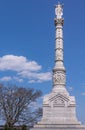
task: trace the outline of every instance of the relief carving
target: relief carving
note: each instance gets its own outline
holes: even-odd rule
[[[60,72],[56,72],[58,73],[54,74],[53,78],[54,84],[65,84],[66,80],[66,78],[65,74],[64,74]]]
[[[53,102],[53,106],[65,106],[65,103],[63,99],[62,98],[58,98]]]

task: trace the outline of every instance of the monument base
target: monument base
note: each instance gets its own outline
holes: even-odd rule
[[[38,125],[40,126],[35,126],[35,128],[31,128],[31,130],[85,130],[85,126],[81,125],[70,125],[72,124],[68,125],[55,125],[57,124],[53,125],[49,124],[51,125],[40,125],[42,126]]]
[[[76,107],[75,98],[73,96],[69,96],[69,95],[65,88],[62,88],[61,90],[57,88],[57,90],[53,91],[49,94],[44,97],[43,106],[43,116],[40,122],[36,123],[38,124],[34,126],[35,127],[30,129],[33,130],[85,130],[85,126],[80,124],[82,123],[81,122],[77,120],[76,116],[75,107]]]

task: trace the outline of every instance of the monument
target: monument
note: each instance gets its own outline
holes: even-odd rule
[[[55,8],[55,13],[56,17],[54,21],[55,21],[56,32],[55,43],[55,65],[53,69],[53,87],[51,93],[45,96],[43,102],[43,115],[41,121],[36,124],[32,130],[85,130],[85,126],[80,124],[82,123],[80,122],[79,122],[76,116],[76,105],[75,98],[74,96],[70,96],[67,90],[66,89],[66,71],[64,66],[63,51],[64,51],[63,46],[63,26],[64,22],[63,15],[63,4],[62,6],[59,2],[58,4]]]

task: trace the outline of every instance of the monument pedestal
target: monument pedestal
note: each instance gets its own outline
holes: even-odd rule
[[[79,122],[76,117],[75,105],[76,107],[75,98],[73,96],[69,96],[68,91],[67,93],[66,88],[61,89],[61,90],[57,88],[58,89],[54,90],[49,94],[44,97],[43,106],[43,116],[40,122],[38,122],[38,124],[34,126],[34,128],[30,130],[85,130],[85,126],[81,125],[81,122]]]

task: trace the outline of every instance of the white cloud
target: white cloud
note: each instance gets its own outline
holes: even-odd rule
[[[41,69],[41,66],[36,63],[38,62],[33,61],[29,61],[26,57],[22,56],[8,55],[4,55],[6,56],[0,57],[0,70],[3,71],[8,70],[17,71],[18,72],[27,70],[30,71],[37,71]]]
[[[31,61],[26,58],[27,57],[21,56],[10,55],[6,55],[2,57],[0,57],[0,71],[15,71],[16,73],[16,75],[11,78],[11,76],[9,77],[4,77],[0,79],[3,81],[10,81],[11,79],[15,80],[19,82],[23,82],[23,79],[27,79],[29,83],[40,82],[48,81],[51,80],[51,73],[49,72],[40,72],[42,68],[41,64],[40,66],[36,61]]]
[[[6,76],[1,78],[0,79],[1,82],[5,81],[8,82],[6,81],[11,81],[12,79],[12,78],[8,76],[9,77]]]
[[[29,80],[28,83],[35,83],[37,81],[33,80]]]
[[[32,102],[30,105],[31,108],[37,109],[42,107],[42,104],[37,102]]]
[[[18,74],[25,78],[26,77],[27,77],[31,80],[29,82],[31,83],[36,82],[40,82],[47,81],[51,80],[51,73],[49,72],[42,73],[38,73],[32,72],[25,71],[21,72]]]
[[[85,96],[85,92],[84,92],[80,94],[83,96]]]
[[[13,77],[9,76],[5,76],[1,78],[0,77],[0,82],[8,82],[14,80],[12,81],[23,82],[23,79],[22,79],[18,77],[13,76],[15,77]]]
[[[23,79],[18,77],[13,77],[13,81],[14,80],[18,82],[23,82]]]

